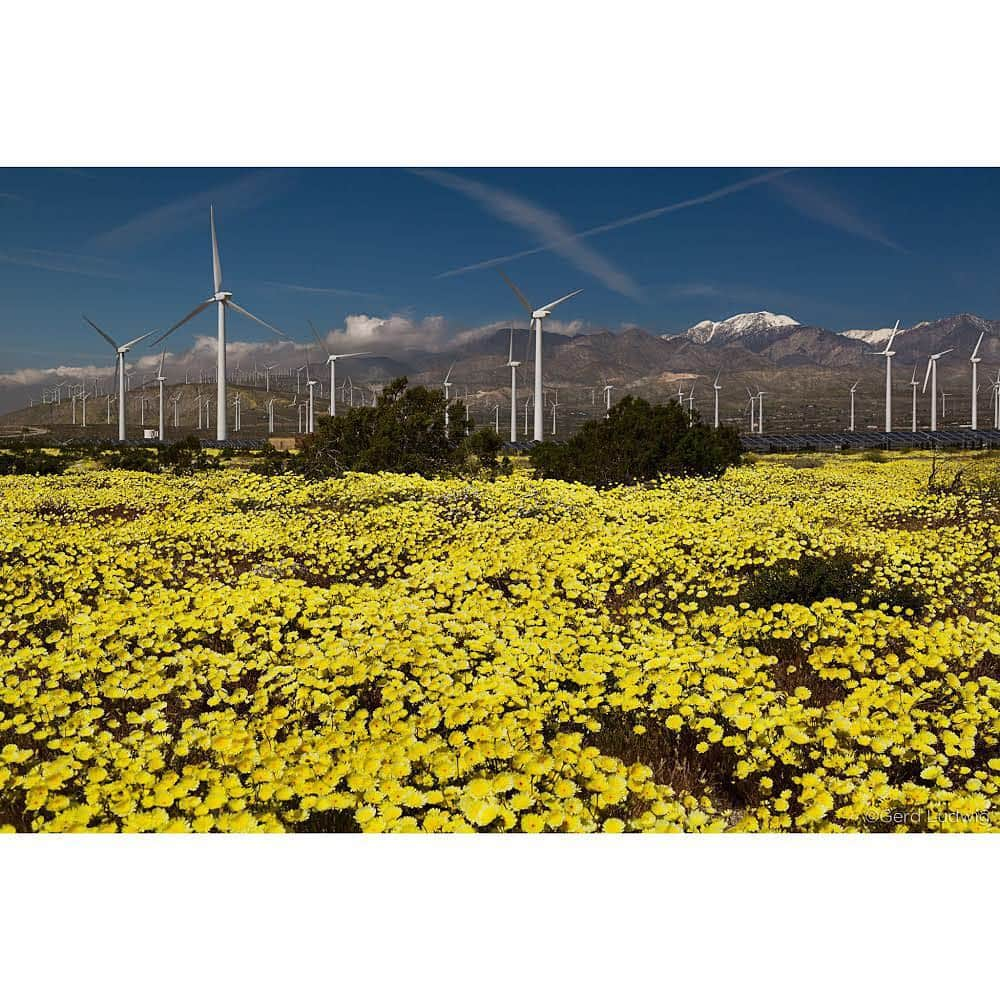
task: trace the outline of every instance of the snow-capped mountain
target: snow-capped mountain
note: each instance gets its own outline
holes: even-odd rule
[[[700,344],[711,343],[717,345],[744,338],[752,338],[800,325],[798,321],[790,316],[763,311],[738,314],[721,321],[703,320],[682,333],[681,336]]]
[[[839,331],[840,336],[863,341],[871,345],[878,345],[886,343],[892,332],[892,328],[887,327],[883,328],[870,330],[862,329],[855,329],[843,331]]]

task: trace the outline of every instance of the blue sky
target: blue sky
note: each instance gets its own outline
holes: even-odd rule
[[[908,324],[964,310],[1000,317],[1000,172],[988,169],[800,169],[780,174],[766,168],[554,169],[121,169],[0,169],[0,372],[107,361],[104,345],[79,319],[82,311],[122,337],[173,323],[212,290],[207,205],[215,203],[225,281],[239,303],[298,339],[306,340],[310,318],[324,331],[350,328],[346,316],[393,318],[395,342],[438,346],[454,334],[519,316],[516,300],[485,261],[547,247],[503,265],[533,301],[545,302],[580,286],[586,291],[553,318],[613,329],[634,323],[656,332],[678,331],[698,320],[765,308],[834,329]],[[171,343],[178,353],[214,329],[210,311],[180,331]],[[266,340],[266,332],[240,319],[231,327],[234,339]]]

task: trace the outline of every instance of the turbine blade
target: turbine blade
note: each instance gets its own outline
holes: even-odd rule
[[[897,320],[894,327],[889,339],[885,348],[886,354],[891,348],[892,343],[898,331],[899,325],[899,321]]]
[[[307,320],[308,324],[317,343],[321,350],[327,350],[326,346],[323,342],[315,326],[311,320]]]
[[[173,332],[205,309],[216,300],[210,299],[204,301],[182,319],[153,342],[150,346],[155,346],[167,338]]]
[[[157,332],[155,329],[154,329],[134,339],[123,344],[120,349],[122,353],[141,341]]]
[[[83,319],[101,336],[118,351],[118,346],[112,338],[85,315],[83,315]]]
[[[366,356],[370,356],[371,352],[353,352],[355,353],[341,354],[334,356],[338,359],[357,357]]]
[[[158,368],[158,378],[162,376],[163,363],[165,358],[165,347],[162,352]]]
[[[922,391],[922,393],[926,393],[927,389],[928,381],[930,377],[932,365],[935,363],[933,358],[929,359],[924,381]]]
[[[512,325],[509,332],[509,354],[508,365],[512,364],[513,360],[512,352],[513,350],[513,325]]]
[[[982,332],[980,335],[975,347],[972,353],[972,358],[976,358],[983,339],[986,332]]]
[[[210,206],[210,223],[212,244],[214,291],[217,293],[222,290],[222,272],[217,237],[214,219],[214,206]]]
[[[553,309],[560,304],[581,293],[584,289],[578,289],[542,307],[540,311],[548,311]]]
[[[226,306],[230,307],[268,329],[282,337],[287,337],[282,331],[268,323],[260,319],[230,299],[226,299]]]
[[[496,269],[506,283],[508,284],[529,314],[530,316],[533,311],[529,302],[520,290],[502,269],[498,268]]]

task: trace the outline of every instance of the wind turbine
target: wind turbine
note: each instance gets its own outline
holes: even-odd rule
[[[234,409],[235,413],[234,426],[234,431],[238,433],[241,429],[241,394],[237,391],[234,395]]]
[[[314,388],[317,382],[311,378],[307,361],[306,370],[306,383],[308,391],[307,425],[308,433],[313,433],[315,429],[314,416]]]
[[[81,425],[84,429],[87,425],[86,420],[86,403],[89,394],[88,394],[85,389],[81,395],[82,417]]]
[[[157,331],[155,330],[150,331],[119,346],[109,335],[84,315],[83,319],[103,338],[115,349],[117,357],[116,363],[118,379],[118,437],[120,442],[124,442],[126,438],[126,404],[127,398],[125,382],[125,354],[136,344]]]
[[[200,390],[195,396],[195,400],[198,412],[198,418],[197,429],[202,430],[202,400],[203,396]]]
[[[552,415],[552,435],[556,436],[556,430],[557,408],[559,404],[558,399],[558,392],[557,388],[554,392],[553,401],[551,405]]]
[[[756,428],[755,419],[755,412],[756,398],[749,388],[746,389],[750,403],[750,409],[749,413],[750,419],[750,434],[754,433]]]
[[[991,383],[993,399],[993,417],[994,429],[1000,430],[1000,370],[998,370],[997,376],[995,381]]]
[[[759,434],[763,434],[763,398],[766,393],[762,390],[758,390],[757,398],[758,400],[757,423]]]
[[[954,393],[945,392],[943,389],[941,393],[942,409],[941,415],[943,420],[946,416],[946,400]]]
[[[529,404],[533,401],[534,395],[533,391],[528,394],[525,400],[524,409],[524,432],[526,437],[528,433],[528,418]]]
[[[583,289],[578,289],[537,309],[533,309],[530,303],[514,283],[504,272],[500,271],[501,276],[510,287],[527,311],[531,319],[535,337],[534,396],[534,440],[542,441],[544,436],[543,421],[543,322],[557,306],[580,293]]]
[[[335,375],[336,361],[345,358],[369,356],[370,352],[355,352],[340,354],[328,353],[327,362],[330,368],[330,383],[331,387],[329,411],[329,416],[336,416],[336,404],[334,388],[336,384]],[[313,323],[309,320],[309,325],[315,339],[321,350],[328,351],[328,347],[323,341]]]
[[[521,362],[513,360],[513,325],[512,323],[510,328],[509,351],[509,359],[507,364],[511,371],[511,408],[510,431],[510,439],[511,443],[517,443],[517,425],[516,416],[517,394],[517,369]]]
[[[695,386],[693,382],[689,393],[688,400],[688,404],[689,414],[693,414],[693,406],[694,392]]]
[[[448,371],[443,382],[445,403],[445,425],[446,431],[449,426],[449,409],[450,389],[452,385],[450,378],[454,365],[452,365]]]
[[[916,376],[917,371],[917,367],[915,364],[909,385],[911,386],[912,398],[911,430],[912,434],[917,432],[917,390],[920,384]]]
[[[937,428],[937,361],[955,348],[950,348],[944,351],[930,355],[922,392],[926,393],[929,379],[931,384],[931,424],[930,428],[931,432],[936,432]]]
[[[161,357],[158,368],[157,377],[159,397],[158,398],[158,440],[163,441],[165,437],[164,402],[164,388],[165,378],[163,375],[163,364],[165,357],[165,347],[161,355]]]
[[[884,349],[879,352],[867,352],[875,356],[884,356],[886,360],[885,401],[885,432],[890,434],[892,427],[891,369],[892,359],[895,355],[891,348],[894,339],[898,331],[899,321],[897,320]]]
[[[260,319],[233,301],[231,292],[222,290],[222,271],[214,219],[214,207],[210,207],[210,222],[213,262],[213,295],[199,305],[157,339],[154,344],[161,342],[186,323],[214,303],[217,305],[217,318],[218,322],[216,379],[217,393],[216,431],[218,440],[225,441],[227,437],[226,357],[226,309],[232,309],[284,338],[284,334],[275,327]]]
[[[855,382],[850,389],[850,423],[849,428],[850,432],[855,432],[855,395],[859,382]]]
[[[603,391],[605,397],[606,413],[606,419],[608,419],[611,407],[611,394],[614,387],[610,384],[605,384]]]
[[[269,435],[274,435],[274,405],[277,399],[273,397],[267,400],[268,428]]]
[[[978,402],[977,398],[978,390],[978,379],[977,370],[979,362],[983,359],[977,355],[985,334],[985,330],[980,335],[972,354],[970,360],[972,368],[972,390],[971,413],[971,430],[978,430]]]
[[[719,381],[721,374],[721,369],[713,382],[714,398],[714,426],[717,430],[719,426],[719,392],[721,388]]]

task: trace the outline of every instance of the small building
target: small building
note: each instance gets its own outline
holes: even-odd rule
[[[301,446],[301,437],[296,435],[276,435],[268,437],[268,442],[275,450],[285,452],[294,450],[298,450]]]

